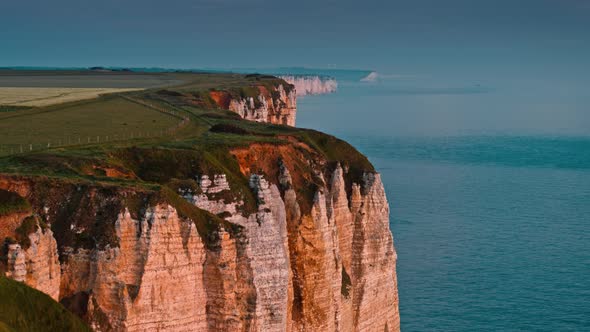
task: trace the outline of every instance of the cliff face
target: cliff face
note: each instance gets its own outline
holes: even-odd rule
[[[28,285],[49,295],[55,300],[59,300],[59,288],[61,277],[56,241],[51,230],[42,231],[40,227],[35,232],[28,234],[30,246],[26,249],[15,243],[7,245],[7,271],[6,276],[18,281],[24,282]]]
[[[297,92],[293,86],[280,84],[276,86],[266,86],[260,85],[251,87],[246,91],[238,94],[227,91],[211,91],[210,96],[220,108],[230,110],[238,114],[244,119],[252,121],[295,126],[296,114],[296,100]]]
[[[179,187],[186,200],[198,207],[222,216],[239,230],[216,228],[204,239],[194,223],[179,215],[176,208],[165,203],[148,206],[143,213],[133,216],[128,207],[121,205],[111,222],[114,233],[109,245],[86,247],[66,239],[85,233],[87,226],[77,218],[84,219],[85,203],[97,204],[101,201],[117,201],[130,192],[116,191],[101,194],[97,188],[83,188],[58,184],[63,199],[71,200],[79,194],[90,199],[67,207],[71,214],[61,235],[56,238],[51,230],[39,228],[29,235],[31,246],[25,250],[17,244],[10,245],[6,274],[50,295],[84,318],[98,331],[146,331],[150,330],[197,331],[398,331],[399,327],[395,265],[396,258],[388,223],[388,206],[379,174],[367,172],[347,189],[346,172],[339,164],[330,173],[329,179],[314,189],[309,200],[299,197],[304,190],[297,188],[301,175],[292,176],[290,170],[301,162],[289,149],[263,159],[260,154],[270,147],[257,146],[233,151],[256,199],[256,211],[246,214],[225,175],[201,176],[198,194]],[[39,214],[55,229],[65,222],[60,217],[65,204],[36,196],[36,179],[5,178],[0,182],[3,189],[16,190],[30,200]],[[278,170],[276,176],[263,175],[272,169]],[[111,214],[98,208],[95,213]]]
[[[297,96],[316,95],[333,93],[337,91],[338,85],[337,81],[331,78],[315,76],[297,76],[288,75],[284,76],[279,77],[284,80],[290,84],[294,85],[297,92]]]
[[[0,273],[38,289],[56,299],[99,331],[399,331],[395,249],[389,226],[389,208],[381,180],[367,159],[344,141],[313,131],[243,122],[230,112],[211,111],[210,103],[232,111],[251,121],[295,125],[296,100],[294,87],[255,75],[244,88],[195,92],[192,86],[175,91],[163,90],[146,93],[145,100],[182,109],[197,106],[185,135],[157,145],[151,142],[83,150],[23,154],[5,161],[7,171],[0,174],[0,191],[15,204],[0,204]]]

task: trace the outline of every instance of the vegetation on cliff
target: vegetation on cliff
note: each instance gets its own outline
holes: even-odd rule
[[[181,217],[191,220],[195,225],[199,234],[203,240],[204,243],[209,249],[214,250],[218,249],[217,245],[219,240],[217,236],[219,233],[217,231],[222,227],[232,235],[237,235],[240,231],[242,227],[228,222],[221,218],[212,214],[209,212],[198,208],[179,196],[179,195],[168,188],[164,187],[161,192],[164,201],[174,207],[178,212]]]
[[[47,295],[41,292],[29,287],[22,283],[0,276],[0,332],[25,331],[92,331],[81,320]]]
[[[10,191],[0,189],[0,216],[9,214],[14,213],[20,213],[30,211],[31,207],[29,203],[26,199],[15,193]]]
[[[31,243],[29,238],[29,234],[37,231],[39,222],[35,216],[28,216],[23,220],[21,224],[16,230],[16,239],[23,249],[27,249],[30,247]]]

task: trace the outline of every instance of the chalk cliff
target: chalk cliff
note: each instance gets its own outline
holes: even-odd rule
[[[277,86],[253,86],[244,93],[243,91],[239,94],[232,94],[231,91],[211,91],[210,96],[216,103],[220,107],[234,112],[244,119],[252,121],[295,126],[296,114],[296,99],[297,93],[293,86],[286,84],[280,84]]]
[[[46,179],[5,177],[0,182],[0,188],[18,192],[30,201],[36,214],[52,227],[44,229],[38,227],[29,235],[30,245],[26,250],[16,243],[8,245],[6,275],[45,292],[88,321],[96,331],[138,331],[159,330],[182,331],[397,331],[399,326],[395,265],[396,257],[388,224],[388,205],[379,175],[369,170],[353,181],[345,169],[337,163],[331,171],[327,165],[315,175],[319,185],[301,189],[305,177],[314,174],[296,174],[293,179],[291,170],[305,164],[296,150],[285,147],[274,153],[271,146],[256,145],[232,151],[255,199],[255,209],[248,213],[243,198],[234,190],[224,174],[200,175],[197,187],[181,186],[176,190],[190,205],[223,217],[227,223],[216,225],[204,233],[189,216],[179,214],[179,207],[153,193],[61,183],[47,183]]]
[[[0,190],[18,194],[26,208],[0,215],[0,229],[4,244],[0,249],[0,272],[48,294],[87,322],[97,331],[400,331],[396,271],[396,255],[389,226],[389,207],[381,179],[367,159],[345,142],[314,131],[255,124],[216,115],[207,119],[224,125],[212,126],[204,139],[195,142],[193,137],[164,146],[124,146],[107,150],[99,157],[45,153],[20,156],[13,161],[16,166],[39,167],[50,175],[0,173]],[[276,92],[261,86],[256,88],[259,105],[251,99],[234,99],[231,93],[217,90],[208,92],[215,102],[236,112],[246,119],[293,125],[295,120],[295,91],[278,85]],[[167,94],[173,98],[188,98],[188,93]]]
[[[15,243],[7,244],[7,261],[8,271],[6,275],[15,280],[24,282],[28,285],[49,295],[55,300],[59,300],[59,289],[61,274],[58,256],[56,241],[51,230],[48,229],[44,231],[37,227],[37,230],[28,235],[30,245],[26,249]]]
[[[314,76],[302,75],[304,76],[286,75],[280,76],[280,78],[284,80],[290,84],[294,85],[298,96],[326,94],[337,92],[338,84],[335,79],[327,77]]]

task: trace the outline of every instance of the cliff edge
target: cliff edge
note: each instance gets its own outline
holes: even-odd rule
[[[0,233],[4,241],[0,262],[0,272],[47,294],[86,321],[96,331],[399,331],[399,319],[395,252],[389,225],[389,207],[381,179],[367,159],[346,142],[319,132],[278,125],[295,123],[295,91],[287,92],[282,82],[271,89],[255,82],[257,92],[273,101],[254,106],[269,112],[248,122],[236,117],[236,110],[226,106],[250,99],[234,99],[233,88],[196,90],[194,86],[145,92],[131,97],[149,105],[187,111],[188,124],[175,133],[174,139],[159,140],[147,139],[130,142],[63,148],[2,158],[0,165],[0,194],[5,204],[0,205]],[[281,105],[280,116],[269,105]]]

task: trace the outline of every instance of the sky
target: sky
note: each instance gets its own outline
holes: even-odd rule
[[[312,0],[166,0],[1,0],[0,5],[0,66],[100,66],[191,68],[220,68],[298,66],[326,68],[348,68],[377,70],[393,74],[427,73],[453,76],[522,74],[530,79],[542,79],[545,75],[574,81],[590,73],[590,0],[434,0],[390,1]]]

